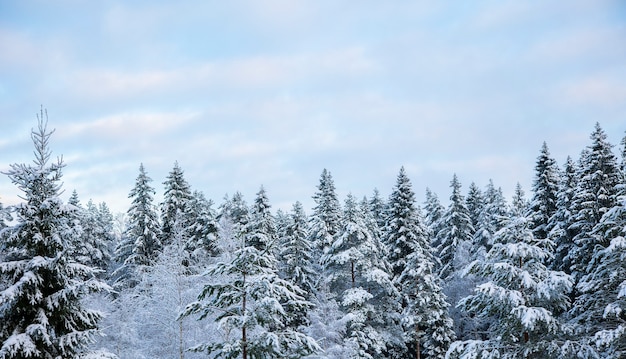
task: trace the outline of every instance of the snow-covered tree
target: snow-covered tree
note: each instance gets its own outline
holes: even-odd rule
[[[388,252],[388,259],[391,265],[393,278],[397,278],[406,268],[407,257],[414,249],[414,244],[417,240],[416,236],[426,236],[426,233],[418,233],[419,228],[416,227],[416,214],[415,197],[410,180],[402,166],[397,177],[396,183],[388,201],[387,219],[383,234],[383,242],[386,244]]]
[[[222,336],[213,337],[211,341],[194,347],[194,351],[206,351],[214,358],[235,358],[240,356],[244,359],[259,358],[300,358],[320,350],[315,340],[289,325],[292,320],[290,313],[307,311],[313,305],[304,299],[302,291],[298,286],[280,278],[278,274],[276,261],[274,254],[277,243],[270,220],[269,207],[265,193],[262,189],[258,194],[251,211],[250,220],[246,233],[239,239],[240,246],[232,255],[232,259],[218,263],[210,268],[207,273],[209,283],[205,285],[197,301],[188,305],[182,316],[199,314],[200,320],[214,314]]]
[[[431,238],[431,244],[434,250],[437,249],[441,242],[438,235],[441,231],[442,227],[441,217],[442,218],[445,212],[445,208],[440,202],[438,197],[436,193],[432,192],[429,188],[426,188],[426,199],[424,203],[425,218],[425,223],[428,228],[430,232]]]
[[[185,248],[196,257],[198,251],[202,251],[207,254],[212,255],[217,253],[217,236],[218,230],[217,215],[215,211],[212,207],[214,202],[207,200],[202,192],[198,191],[194,191],[190,200],[185,208],[186,212],[184,216],[189,222],[187,227],[188,235],[188,241]]]
[[[343,220],[335,241],[324,256],[323,261],[326,265],[327,275],[324,279],[329,283],[330,290],[337,298],[341,307],[348,316],[345,344],[354,349],[353,358],[373,358],[380,355],[395,344],[388,341],[399,339],[389,334],[394,329],[392,325],[393,319],[388,316],[393,312],[393,303],[389,301],[389,297],[393,298],[396,293],[388,268],[380,251],[381,246],[368,229],[362,213],[353,196],[349,195],[346,200],[343,215]]]
[[[280,249],[279,256],[281,264],[280,268],[283,278],[299,286],[304,292],[304,297],[311,301],[315,287],[315,274],[313,266],[313,247],[309,240],[308,229],[308,221],[301,203],[297,202],[293,205],[291,213],[286,216],[285,234],[280,238]]]
[[[584,329],[584,333],[590,337],[590,341],[595,341],[599,348],[602,358],[622,358],[626,353],[626,191],[625,184],[621,186],[618,204],[609,210],[594,229],[594,235],[602,237],[602,241],[608,241],[609,245],[596,251],[587,267],[588,273],[584,274],[577,286],[580,294],[575,303],[572,312],[577,314],[573,321]]]
[[[442,267],[440,273],[441,278],[446,280],[462,269],[467,264],[469,251],[474,231],[464,197],[461,193],[461,185],[455,173],[451,182],[452,193],[450,197],[451,203],[441,219],[441,229],[437,235],[441,242],[437,250]]]
[[[502,222],[507,214],[506,202],[500,188],[496,189],[491,179],[484,192],[484,204],[478,216],[477,223],[472,241],[473,242],[471,251],[472,255],[472,260],[484,258],[486,254],[491,248],[494,242],[493,238],[495,234],[502,226]]]
[[[578,179],[577,186],[572,202],[572,223],[570,227],[575,234],[573,240],[575,244],[568,256],[572,267],[571,269],[575,280],[578,281],[582,275],[588,273],[587,267],[598,245],[604,248],[608,246],[607,239],[592,234],[594,227],[599,223],[602,216],[616,204],[616,189],[620,179],[620,173],[616,158],[612,151],[612,146],[607,140],[607,136],[597,123],[591,136],[592,144],[588,146],[581,156],[577,175]]]
[[[563,326],[554,313],[564,310],[568,304],[568,295],[573,284],[570,276],[564,273],[550,270],[543,264],[550,255],[538,242],[534,237],[529,217],[518,216],[509,220],[505,227],[496,233],[495,244],[488,253],[484,261],[474,261],[466,268],[466,273],[486,278],[486,282],[477,286],[474,293],[459,302],[461,308],[478,317],[489,318],[492,322],[487,339],[461,341],[453,343],[448,354],[448,358],[554,358],[562,355],[562,344]]]
[[[161,244],[164,246],[170,243],[172,239],[172,232],[176,214],[180,212],[186,215],[188,213],[186,208],[188,204],[192,199],[192,193],[189,185],[184,177],[184,172],[176,161],[173,168],[169,173],[164,184],[165,188],[164,195],[164,200],[161,206]],[[188,218],[183,218],[184,221],[188,221]],[[186,228],[188,223],[184,223]]]
[[[556,162],[551,156],[546,142],[544,142],[535,166],[535,176],[532,189],[533,196],[530,202],[529,213],[529,217],[532,222],[532,227],[535,237],[539,239],[547,239],[550,230],[549,225],[550,218],[554,215],[557,210],[557,206],[560,178],[558,166]]]
[[[550,267],[555,270],[561,270],[571,275],[571,266],[569,254],[572,250],[574,246],[573,240],[575,233],[571,227],[573,217],[571,212],[573,200],[577,185],[576,168],[572,158],[568,156],[564,165],[559,186],[559,190],[557,196],[557,209],[550,219],[548,226],[550,228],[549,237],[553,242],[555,247],[555,253]]]
[[[52,162],[49,144],[52,132],[47,130],[47,121],[42,110],[37,129],[31,131],[35,157],[34,164],[12,164],[6,174],[23,193],[23,202],[14,206],[15,222],[8,230],[0,265],[0,359],[35,358],[73,358],[85,352],[86,345],[90,343],[97,332],[102,313],[84,307],[82,300],[88,293],[109,288],[96,278],[96,269],[74,261],[67,253],[80,231],[74,219],[75,206],[64,204],[60,198],[62,171],[64,164],[60,158]]]
[[[429,358],[443,358],[448,346],[455,339],[451,320],[448,315],[448,307],[441,286],[441,282],[435,270],[437,260],[434,256],[429,237],[429,232],[415,203],[415,197],[410,180],[402,167],[397,178],[396,184],[388,201],[387,222],[384,233],[385,242],[390,246],[391,258],[397,260],[391,264],[394,269],[393,282],[401,296],[402,309],[402,322],[404,329],[404,341],[407,345],[403,358],[410,353],[412,358],[418,352]],[[399,249],[404,248],[404,254]]]
[[[466,204],[471,221],[473,227],[477,229],[478,219],[484,206],[484,197],[482,192],[478,186],[473,182],[469,185],[468,193],[466,199]]]
[[[324,169],[321,175],[318,190],[313,197],[315,204],[312,215],[310,217],[310,241],[314,246],[320,258],[327,253],[330,247],[334,242],[340,226],[341,214],[340,206],[332,176],[330,172]]]
[[[522,187],[520,183],[516,183],[514,194],[511,201],[511,205],[509,211],[511,217],[517,217],[524,216],[527,212],[529,207],[529,203],[526,197],[525,192]]]
[[[137,266],[153,264],[162,248],[159,238],[159,225],[157,213],[153,201],[155,190],[150,185],[151,179],[147,174],[142,163],[139,168],[139,174],[136,180],[134,188],[130,192],[129,196],[132,200],[131,206],[127,212],[127,227],[115,251],[115,259],[120,265],[113,274],[119,286],[132,286],[136,281],[133,277]]]
[[[370,212],[377,224],[379,229],[382,231],[384,228],[386,221],[386,204],[380,194],[379,190],[375,188],[373,192],[372,198],[370,199],[369,204]]]

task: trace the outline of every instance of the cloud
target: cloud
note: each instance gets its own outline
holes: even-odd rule
[[[615,76],[610,76],[601,74],[599,75],[583,77],[562,85],[558,94],[558,98],[559,102],[569,105],[573,104],[580,105],[588,105],[600,108],[623,108],[626,101],[626,86],[623,82],[618,80]]]

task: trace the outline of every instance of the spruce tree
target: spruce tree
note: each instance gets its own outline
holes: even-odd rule
[[[137,266],[153,264],[163,247],[159,239],[159,224],[156,209],[153,203],[155,191],[150,185],[151,179],[147,174],[142,163],[139,168],[139,174],[136,180],[134,188],[130,192],[129,196],[132,200],[131,206],[127,212],[127,227],[115,251],[116,262],[120,265],[113,274],[118,285],[125,286],[132,286],[137,283],[134,277]]]
[[[330,172],[324,169],[321,175],[318,190],[313,197],[315,204],[310,220],[310,240],[315,247],[317,253],[317,257],[320,258],[327,253],[330,247],[334,242],[340,226],[341,212],[340,206],[332,176]]]
[[[588,146],[581,156],[580,163],[577,174],[578,180],[576,191],[572,200],[572,223],[569,228],[574,232],[573,241],[575,245],[567,258],[571,263],[571,270],[577,282],[583,274],[588,273],[587,266],[598,246],[605,248],[608,244],[606,239],[592,234],[594,227],[599,223],[602,216],[616,204],[616,189],[620,179],[620,174],[615,156],[612,151],[612,146],[607,140],[607,136],[597,123],[591,136],[592,144]]]
[[[286,221],[285,232],[280,241],[280,251],[279,256],[281,263],[281,271],[283,278],[299,286],[304,292],[304,297],[308,300],[312,299],[315,286],[315,274],[313,266],[313,247],[309,240],[308,227],[308,221],[301,203],[297,202],[293,205],[291,213],[286,216]]]
[[[466,204],[473,228],[477,228],[478,220],[483,207],[484,207],[484,201],[483,194],[479,187],[473,182],[472,182],[469,187],[467,196],[466,200]]]
[[[550,219],[548,227],[550,228],[549,237],[555,245],[555,253],[550,267],[555,270],[559,270],[571,274],[572,263],[569,254],[573,250],[574,244],[573,240],[575,233],[571,226],[573,218],[571,213],[573,200],[577,185],[577,172],[576,167],[570,156],[568,156],[562,173],[557,196],[557,209]]]
[[[429,230],[431,238],[431,244],[435,251],[441,243],[439,236],[437,235],[441,232],[442,226],[441,218],[442,218],[445,212],[445,208],[440,202],[436,193],[432,192],[429,188],[426,188],[426,199],[424,204],[425,216],[425,223]]]
[[[352,195],[349,195],[346,200],[343,215],[343,219],[337,238],[323,258],[328,274],[325,278],[332,293],[337,297],[341,307],[347,315],[347,327],[345,345],[354,349],[353,358],[375,358],[394,345],[388,341],[394,339],[389,333],[391,323],[388,314],[392,312],[393,303],[388,302],[389,296],[393,297],[396,292],[383,257],[380,252],[380,245],[368,229],[363,214]]]
[[[451,182],[452,193],[450,197],[451,202],[443,217],[441,219],[442,228],[437,235],[441,242],[437,249],[442,267],[440,273],[441,278],[446,280],[455,274],[464,267],[468,260],[469,249],[474,232],[468,210],[463,196],[460,191],[461,185],[455,173]]]
[[[197,252],[202,251],[207,254],[212,255],[217,254],[217,236],[218,230],[217,215],[212,207],[214,202],[207,200],[202,192],[198,191],[194,191],[190,200],[185,208],[186,212],[183,217],[188,220],[187,234],[188,240],[185,248],[196,257],[198,256]]]
[[[618,204],[609,210],[602,218],[599,224],[594,228],[593,235],[600,237],[600,241],[605,241],[610,244],[605,248],[598,248],[593,254],[591,261],[587,266],[587,273],[582,276],[578,285],[579,295],[571,312],[577,314],[572,320],[581,327],[583,334],[588,336],[588,340],[597,342],[602,358],[622,358],[626,353],[626,189],[621,184]]]
[[[486,254],[491,248],[494,242],[493,238],[495,234],[502,226],[502,221],[507,215],[506,202],[500,188],[496,189],[491,179],[484,192],[484,204],[480,211],[475,229],[476,230],[472,239],[472,260],[484,258]]]
[[[402,311],[402,322],[404,329],[404,341],[407,347],[404,356],[408,354],[412,357],[419,353],[429,358],[443,358],[449,345],[455,339],[451,320],[448,315],[448,307],[441,286],[441,282],[435,270],[436,259],[433,252],[428,235],[428,230],[415,203],[415,196],[409,179],[402,167],[397,178],[396,184],[389,199],[388,216],[384,234],[385,241],[390,247],[390,253],[394,253],[392,248],[405,248],[406,252],[404,256],[400,257],[400,251],[396,251],[394,257],[400,259],[391,263],[394,270],[393,282],[401,295]]]
[[[425,235],[425,233],[417,233],[417,229],[415,226],[415,197],[410,180],[406,174],[403,166],[397,177],[396,184],[390,196],[388,203],[387,220],[384,230],[383,241],[386,245],[389,253],[388,256],[392,269],[393,278],[397,278],[406,268],[407,257],[413,250],[417,235]],[[402,284],[398,282],[397,285]]]
[[[320,349],[315,340],[289,325],[293,321],[292,313],[302,313],[311,308],[312,304],[304,299],[302,289],[278,276],[277,263],[274,253],[277,245],[275,230],[265,191],[261,188],[250,213],[250,220],[245,233],[239,239],[239,246],[232,255],[232,259],[220,262],[210,268],[207,273],[210,282],[205,285],[196,302],[189,304],[183,313],[183,317],[199,313],[200,320],[214,314],[225,336],[194,347],[194,351],[205,351],[214,358],[300,358],[313,353]]]
[[[35,155],[34,164],[13,164],[5,174],[23,193],[24,202],[12,207],[16,223],[10,227],[0,266],[0,359],[34,358],[73,358],[83,353],[98,330],[98,323],[103,315],[99,312],[84,308],[83,299],[88,293],[108,288],[95,277],[96,272],[94,268],[78,263],[68,255],[69,248],[79,231],[74,228],[76,224],[73,220],[75,207],[64,204],[60,197],[63,160],[51,161],[50,139],[53,131],[48,131],[43,111],[36,127],[31,133]]]
[[[510,218],[505,227],[496,233],[495,243],[483,261],[474,261],[466,268],[466,273],[486,278],[486,282],[477,286],[474,293],[461,300],[459,306],[473,315],[493,321],[490,330],[490,337],[486,339],[460,341],[453,344],[448,354],[450,358],[555,358],[561,355],[561,339],[563,335],[563,326],[555,314],[564,310],[568,304],[568,294],[573,284],[570,276],[562,272],[551,271],[543,264],[550,255],[533,235],[531,220],[523,216]]]
[[[529,215],[532,222],[532,226],[535,237],[539,239],[547,239],[550,230],[549,225],[550,218],[554,215],[557,210],[557,206],[560,178],[558,166],[556,162],[550,155],[546,141],[542,146],[541,151],[536,163],[535,170],[535,177],[532,188],[533,196],[530,202]]]
[[[188,213],[186,208],[192,199],[192,195],[190,187],[184,177],[184,173],[176,161],[174,166],[168,175],[164,184],[165,188],[164,195],[164,200],[161,206],[161,244],[164,246],[170,243],[172,239],[172,230],[176,215],[179,211],[185,215]],[[185,227],[189,226],[189,218],[183,217]]]

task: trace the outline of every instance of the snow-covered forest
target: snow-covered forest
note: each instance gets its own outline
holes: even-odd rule
[[[43,112],[33,132],[34,162],[12,164],[6,173],[24,202],[0,208],[0,358],[344,358],[624,358],[626,349],[626,137],[618,146],[611,144],[598,123],[579,156],[558,165],[545,142],[537,153],[532,188],[517,187],[514,198],[505,198],[499,186],[490,181],[485,188],[471,182],[465,190],[456,174],[451,179],[449,193],[437,194],[425,188],[425,201],[420,203],[406,171],[401,167],[389,198],[383,198],[375,188],[370,197],[338,197],[331,171],[323,169],[318,183],[310,184],[315,207],[307,211],[296,198],[290,211],[271,210],[271,196],[260,183],[256,197],[247,199],[237,192],[215,201],[190,186],[177,162],[161,186],[150,177],[149,170],[140,163],[134,187],[128,190],[132,204],[125,213],[112,214],[106,203],[93,203],[87,194],[72,193],[68,201],[61,200],[62,182],[63,159],[52,156],[54,137]],[[163,203],[155,203],[155,193],[163,188]],[[445,207],[439,196],[450,197]]]

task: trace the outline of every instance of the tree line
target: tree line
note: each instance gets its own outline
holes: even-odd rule
[[[418,204],[408,173],[401,167],[390,196],[384,200],[376,189],[371,197],[339,199],[331,172],[324,168],[313,196],[315,206],[309,215],[298,201],[289,212],[273,211],[263,186],[249,205],[240,192],[225,197],[219,206],[190,186],[177,162],[164,181],[163,203],[154,203],[155,190],[143,164],[130,192],[131,206],[125,214],[114,216],[105,203],[83,205],[75,191],[66,203],[60,199],[63,158],[52,161],[46,115],[42,110],[32,136],[35,158],[33,164],[12,164],[6,174],[22,193],[23,203],[0,209],[0,358],[290,358],[621,358],[626,352],[626,210],[626,136],[620,145],[621,161],[598,123],[577,160],[570,158],[560,167],[544,142],[536,161],[534,180],[528,198],[519,184],[510,202],[491,180],[484,189],[471,182],[465,194],[458,176],[452,176],[449,205],[443,207],[437,195],[426,188],[426,202]]]

